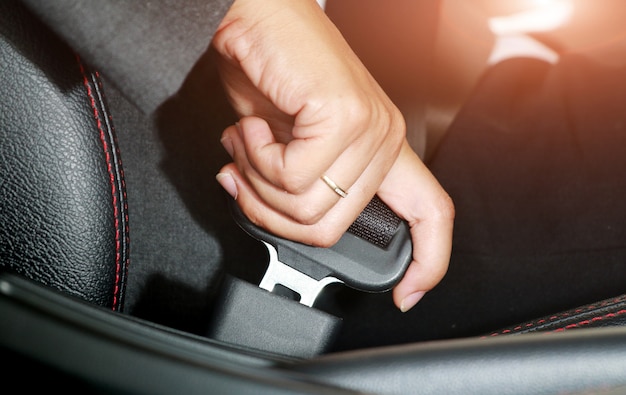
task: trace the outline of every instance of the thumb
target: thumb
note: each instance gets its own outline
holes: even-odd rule
[[[393,290],[393,301],[401,311],[406,312],[416,304],[424,294],[439,283],[447,271],[451,253],[454,216],[454,206],[449,196],[411,148],[405,140],[400,154],[378,191],[379,197],[398,215],[409,223],[413,248],[413,258],[403,278]]]

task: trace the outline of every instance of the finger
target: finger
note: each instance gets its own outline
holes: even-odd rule
[[[338,201],[322,214],[319,220],[308,223],[300,220],[298,215],[292,216],[292,212],[300,213],[308,211],[308,206],[302,203],[302,197],[288,194],[272,185],[259,180],[259,176],[248,161],[242,140],[239,136],[237,129],[233,126],[225,130],[222,142],[235,162],[224,167],[223,171],[229,172],[228,179],[224,178],[223,174],[218,175],[218,180],[231,195],[235,196],[243,212],[256,224],[280,236],[307,244],[329,246],[336,242],[372,198],[387,171],[395,161],[391,156],[378,154],[350,190],[350,195],[345,199],[339,198],[324,182],[320,181],[322,197],[330,196]],[[277,207],[273,206],[258,191],[272,190],[283,198],[282,204]],[[257,185],[252,185],[251,180],[256,180]]]
[[[241,198],[244,203],[240,205],[244,213],[248,214],[245,205],[247,201],[254,202],[259,206],[259,210],[253,210],[251,202],[250,214],[258,218],[257,222],[262,223],[275,233],[279,233],[286,229],[293,229],[289,226],[279,225],[283,219],[272,219],[273,216],[281,217],[286,215],[291,221],[301,224],[313,224],[317,222],[336,204],[340,197],[333,192],[320,180],[316,188],[308,193],[304,197],[290,194],[268,182],[259,174],[249,161],[243,140],[241,136],[241,130],[234,126],[226,129],[222,137],[222,142],[233,159],[237,169],[239,181],[246,189],[241,193],[253,195],[249,201],[245,196]],[[353,205],[358,198],[358,194],[350,198]],[[296,234],[291,238],[298,238]]]
[[[399,216],[409,222],[413,247],[413,259],[403,278],[393,290],[393,301],[403,313],[413,307],[425,293],[437,285],[444,276],[447,270],[451,253],[454,212],[452,201],[434,177],[409,146],[405,143],[401,154],[381,185],[378,194]]]
[[[275,132],[270,129],[266,121],[256,117],[245,117],[239,123],[242,138],[244,142],[248,159],[257,172],[268,182],[289,193],[298,195],[307,191],[333,164],[342,155],[354,156],[355,147],[350,147],[354,142],[354,133],[346,131],[331,130],[321,125],[309,129],[317,129],[317,134],[309,133],[297,133],[305,128],[294,126],[291,132],[293,136],[285,143],[276,141]],[[341,175],[337,175],[339,183],[347,188],[356,180],[374,153],[370,152],[361,152],[361,159],[348,168]],[[355,145],[365,147],[363,143],[359,142]],[[353,127],[346,124],[346,129]]]
[[[379,196],[400,216],[409,222],[413,247],[413,259],[403,278],[393,290],[393,300],[401,311],[406,311],[415,305],[424,294],[440,282],[447,270],[451,251],[454,208],[448,196],[428,170],[405,143],[399,158],[378,191]],[[237,196],[237,202],[248,218],[255,224],[281,237],[320,247],[329,247],[335,243],[370,199],[372,195],[367,188],[359,188],[354,190],[361,202],[355,211],[355,206],[344,200],[335,205],[318,223],[307,225],[299,223],[268,206],[256,193],[233,162],[221,168],[221,174],[227,173],[233,180],[236,185],[236,191],[229,191],[233,196]]]
[[[262,200],[240,172],[238,166],[233,163],[223,166],[217,178],[221,185],[236,199],[238,205],[249,220],[256,225],[278,236],[291,240],[319,247],[329,247],[335,244],[348,227],[354,220],[360,211],[351,204],[338,204],[324,216],[322,220],[310,225],[300,223],[272,208]],[[361,200],[366,201],[367,197],[363,196]]]
[[[272,161],[290,157],[296,144],[303,146],[314,139],[299,141],[295,139],[285,145],[276,141],[266,122],[255,117],[245,117],[239,124],[239,136],[230,136],[234,140],[241,139],[245,152],[245,158],[250,166],[238,167],[259,195],[267,204],[302,223],[315,223],[341,198],[350,195],[350,191],[359,178],[363,178],[362,182],[370,182],[376,187],[382,180],[382,175],[386,173],[397,157],[404,133],[404,122],[397,122],[387,126],[381,132],[371,131],[368,139],[364,138],[355,142],[341,153],[328,168],[324,169],[312,165],[304,166],[309,163],[316,164],[318,157],[313,151],[301,155],[305,159],[300,170],[290,172],[298,175],[290,179],[293,184],[306,185],[304,190],[290,190],[285,187],[288,170],[267,163]],[[367,174],[376,174],[375,178],[365,175],[367,167],[373,167]],[[323,176],[328,177],[328,182],[321,181]]]

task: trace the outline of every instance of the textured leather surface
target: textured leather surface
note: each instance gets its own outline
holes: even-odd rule
[[[0,266],[92,303],[118,310],[122,308],[128,256],[127,211],[122,167],[111,121],[106,107],[97,73],[91,72],[70,49],[62,43],[16,1],[2,1],[0,8]]]
[[[499,330],[490,334],[489,336],[511,335],[535,332],[560,332],[571,329],[616,326],[622,326],[626,325],[626,295],[619,295],[621,296],[600,301],[543,317]]]

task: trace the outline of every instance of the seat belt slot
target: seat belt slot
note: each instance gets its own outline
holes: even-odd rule
[[[217,296],[209,330],[207,334],[211,339],[264,352],[297,358],[310,358],[327,352],[334,342],[341,327],[342,319],[317,309],[309,307],[292,299],[273,293],[233,276],[226,275],[222,284],[220,292]]]

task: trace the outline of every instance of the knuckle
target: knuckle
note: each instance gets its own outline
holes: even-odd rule
[[[423,286],[424,289],[431,290],[437,286],[445,276],[447,272],[447,266],[442,268],[438,270],[433,272],[429,277],[425,278]]]
[[[352,125],[353,129],[359,131],[365,129],[371,122],[374,109],[371,103],[366,99],[355,95],[342,99],[341,105],[343,108],[341,112],[345,118],[345,124]]]
[[[455,215],[455,207],[452,198],[448,194],[444,194],[437,202],[433,212],[437,215],[437,217],[444,221],[450,222],[454,221]]]
[[[378,143],[389,147],[393,147],[398,150],[406,136],[406,124],[404,116],[396,106],[391,103],[382,103],[377,106],[373,106],[369,115],[365,120],[369,126],[375,125],[374,128],[378,133]]]
[[[295,207],[292,211],[292,218],[297,222],[304,225],[313,225],[318,223],[325,213],[322,208],[311,206],[313,205],[304,205],[304,207]]]
[[[288,193],[296,195],[302,194],[306,190],[310,183],[310,182],[306,177],[299,174],[294,174],[293,172],[285,171],[281,175],[279,181],[281,185],[279,186],[283,189]]]
[[[398,145],[402,142],[405,137],[406,133],[406,125],[404,117],[400,111],[396,106],[392,106],[389,108],[385,108],[384,112],[381,116],[381,122],[383,122],[388,132],[384,139],[391,141],[394,145]]]
[[[331,247],[338,242],[342,235],[342,233],[338,233],[337,228],[333,229],[325,226],[316,227],[315,231],[311,232],[311,239],[308,243],[314,246],[323,248],[327,248]]]
[[[394,107],[390,114],[390,123],[393,137],[395,137],[399,143],[404,139],[406,133],[406,122],[404,117],[398,108]]]

